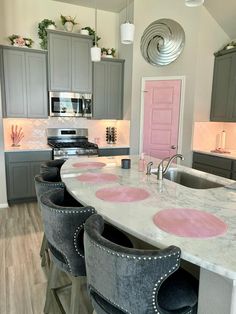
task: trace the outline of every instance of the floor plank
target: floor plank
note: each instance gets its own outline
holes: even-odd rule
[[[0,314],[43,314],[43,310],[45,299],[47,279],[45,273],[41,267],[39,254],[43,232],[42,224],[39,210],[36,203],[27,203],[14,205],[9,208],[0,210],[0,224],[1,222],[0,234]]]

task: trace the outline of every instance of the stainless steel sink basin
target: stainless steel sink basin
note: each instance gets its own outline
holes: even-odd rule
[[[169,169],[166,174],[164,174],[163,178],[167,179],[174,182],[187,187],[195,189],[208,189],[212,188],[223,187],[223,185],[216,182],[210,181],[201,177],[196,176],[176,169]]]

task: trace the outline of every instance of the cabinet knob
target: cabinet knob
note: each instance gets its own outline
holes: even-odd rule
[[[178,147],[176,145],[172,145],[171,148],[172,149],[176,149]]]

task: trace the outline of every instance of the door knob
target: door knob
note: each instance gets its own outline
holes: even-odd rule
[[[176,145],[172,145],[171,148],[172,149],[176,149],[177,148]]]

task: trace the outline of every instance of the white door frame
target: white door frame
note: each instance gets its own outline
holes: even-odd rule
[[[183,121],[184,105],[185,85],[185,76],[166,76],[162,77],[158,76],[159,77],[142,77],[141,94],[141,102],[140,123],[140,133],[139,150],[139,154],[141,154],[143,146],[143,142],[144,112],[144,107],[145,89],[145,85],[146,81],[156,81],[161,80],[159,81],[168,80],[181,80],[181,92],[179,119],[178,142],[178,146],[177,153],[182,153],[182,145],[183,125]]]

